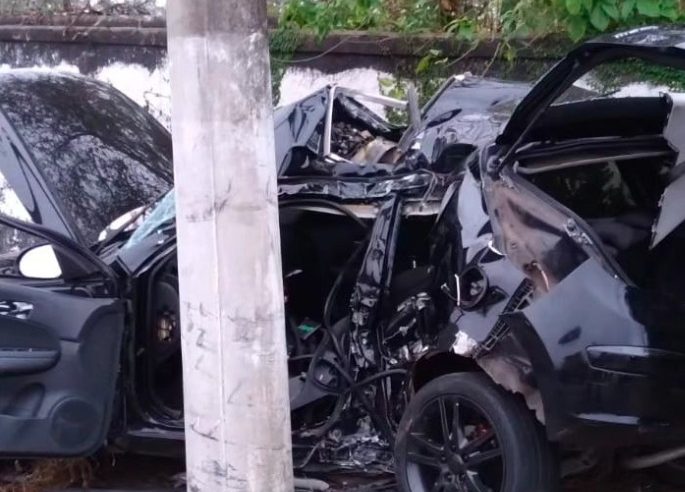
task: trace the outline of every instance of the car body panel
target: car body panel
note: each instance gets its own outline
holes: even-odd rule
[[[25,207],[32,212],[32,220],[88,245],[95,243],[100,232],[119,216],[151,201],[169,189],[172,180],[171,139],[167,131],[150,115],[141,111],[132,101],[105,84],[68,74],[57,74],[18,70],[0,74],[0,124],[10,139],[3,153],[10,159],[14,153],[22,166],[9,162],[3,165],[3,172],[14,189],[21,191],[20,198]]]
[[[602,36],[584,43],[571,51],[544,75],[540,79],[516,108],[504,129],[497,139],[498,144],[516,146],[516,141],[520,142],[530,128],[548,106],[576,80],[597,65],[615,59],[632,57],[639,58],[662,64],[681,67],[685,66],[683,55],[685,37],[682,30],[658,26],[647,26],[628,31]]]
[[[514,165],[519,150],[546,116],[552,102],[578,78],[592,68],[607,61],[633,57],[676,68],[685,68],[684,32],[670,29],[649,27],[608,36],[583,44],[558,63],[521,102],[493,146],[482,149],[479,166],[469,168],[460,190],[465,196],[459,217],[469,217],[461,236],[469,257],[463,268],[476,261],[486,274],[491,291],[505,291],[507,302],[481,303],[477,309],[455,308],[448,329],[454,333],[451,349],[458,354],[473,358],[493,379],[511,391],[520,393],[545,424],[549,438],[558,441],[602,446],[607,441],[616,446],[648,442],[654,445],[676,442],[683,439],[681,368],[685,347],[678,320],[682,318],[682,302],[675,296],[636,286],[589,223],[528,182]],[[681,183],[677,173],[673,182],[667,186],[656,225],[657,243],[683,222]],[[469,225],[474,217],[482,217],[481,206],[474,198],[473,181],[478,182],[489,216],[488,224]],[[550,134],[551,147],[560,146]],[[668,104],[664,110],[671,111],[676,104]]]
[[[120,353],[123,338],[125,305],[119,294],[118,282],[112,271],[91,252],[73,241],[49,229],[0,216],[0,227],[10,227],[34,235],[54,248],[61,263],[69,260],[71,267],[64,270],[65,278],[50,280],[27,279],[20,276],[0,278],[0,298],[4,307],[0,320],[0,432],[0,455],[7,457],[40,456],[80,456],[94,452],[101,446],[109,430],[114,407],[116,383],[119,375]]]
[[[423,109],[421,128],[417,132],[414,145],[420,147],[420,154],[426,162],[432,163],[433,167],[441,165],[440,158],[446,148],[450,147],[467,155],[480,146],[488,144],[495,139],[520,101],[530,90],[530,85],[523,83],[480,78],[467,75],[459,75],[449,79]]]
[[[397,390],[401,398],[412,396],[412,368],[444,353],[479,367],[504,388],[522,395],[555,441],[599,445],[610,435],[615,444],[637,442],[648,436],[658,444],[683,434],[683,386],[675,375],[685,355],[685,338],[677,332],[681,309],[678,303],[638,288],[587,221],[525,180],[512,161],[522,142],[537,131],[551,148],[555,136],[533,128],[557,96],[583,73],[601,62],[629,55],[683,67],[682,31],[646,28],[591,41],[574,50],[532,89],[514,111],[515,104],[528,90],[527,85],[466,77],[451,78],[408,126],[394,126],[360,102],[354,91],[330,86],[275,112],[279,202],[282,208],[337,218],[348,217],[365,232],[364,239],[353,238],[354,252],[340,273],[336,264],[335,284],[346,283],[343,320],[327,319],[324,305],[321,324],[305,323],[296,328],[335,336],[336,330],[347,330],[341,338],[349,352],[340,357],[334,343],[302,357],[328,361],[323,375],[341,387],[316,387],[302,378],[322,369],[312,365],[291,375],[291,402],[297,412],[325,398],[337,398],[331,414],[315,415],[317,429],[295,428],[301,467],[317,454],[341,452],[349,458],[336,461],[343,467],[355,467],[348,450],[362,443],[365,469],[385,469],[393,432],[392,413],[403,406],[386,400],[381,414],[359,384],[330,376],[340,360],[353,365],[356,377],[383,382],[383,393]],[[146,150],[140,154],[124,131],[108,158],[116,161],[122,153],[140,164],[153,157],[161,165],[159,187],[117,179],[111,182],[130,191],[142,188],[150,208],[136,231],[121,231],[99,252],[104,281],[124,289],[104,296],[76,297],[34,285],[17,287],[22,302],[38,305],[49,297],[60,304],[59,314],[72,306],[82,314],[69,329],[38,314],[25,331],[38,333],[43,341],[34,360],[20,362],[42,377],[55,395],[66,387],[57,372],[72,375],[87,368],[71,366],[64,344],[74,339],[91,347],[103,364],[94,369],[107,382],[97,391],[86,377],[73,398],[90,391],[101,402],[88,435],[94,439],[69,449],[54,443],[35,453],[55,454],[86,453],[101,437],[114,399],[113,366],[124,330],[130,335],[123,352],[127,387],[121,391],[120,437],[129,435],[134,442],[154,436],[179,439],[182,419],[161,418],[138,392],[139,340],[148,340],[150,328],[139,314],[148,307],[153,275],[175,256],[174,197],[165,174],[172,157],[167,134],[135,114],[143,128],[136,137]],[[20,186],[10,166],[41,178],[21,185],[35,196],[45,193],[64,222],[40,221],[44,226],[71,237],[75,253],[89,260],[88,235],[47,175],[41,157],[59,154],[71,139],[40,154],[37,141],[23,135],[17,118],[6,123],[8,137],[26,145],[29,164],[8,160],[6,175]],[[641,139],[642,126],[621,143],[604,134],[593,144],[603,150],[664,146],[650,131],[661,127],[660,112],[671,108],[667,100],[642,98],[635,107],[652,109],[657,116],[649,120],[650,138]],[[391,303],[393,281],[410,273],[423,290],[398,305]],[[344,446],[326,441],[329,419],[347,419],[354,432],[344,436]],[[109,329],[106,347],[94,338],[90,320],[102,318]],[[413,240],[425,247],[421,268],[403,248]],[[118,218],[122,207],[116,200],[103,200],[104,216]],[[422,236],[407,239],[402,230],[413,221],[423,221]],[[385,342],[409,339],[422,329],[420,335],[392,354]],[[5,383],[15,394],[27,380],[11,378]],[[580,135],[569,135],[572,144],[585,145]],[[35,421],[35,437],[48,424]],[[0,294],[11,295],[1,278]],[[403,103],[380,99],[395,109]],[[123,322],[124,307],[134,320]],[[49,86],[55,79],[36,78]],[[4,363],[0,357],[0,391]],[[0,109],[4,109],[0,76]],[[56,236],[47,239],[68,246]],[[83,82],[97,92],[106,90]]]
[[[549,205],[540,197],[526,194],[510,180],[498,186],[496,179],[487,200],[490,210],[497,210],[495,232],[504,255],[493,250],[490,240],[481,240],[464,268],[476,265],[486,273],[493,299],[479,304],[476,309],[455,308],[445,333],[453,332],[453,338],[443,336],[443,350],[448,343],[454,353],[473,358],[495,380],[511,391],[522,394],[545,426],[550,439],[569,443],[597,445],[608,439],[617,446],[638,442],[671,442],[682,437],[682,407],[674,401],[666,405],[667,395],[679,395],[683,393],[677,362],[660,363],[664,350],[672,360],[681,361],[685,353],[685,337],[680,336],[674,320],[680,318],[678,305],[665,299],[657,299],[623,279],[582,220]],[[612,350],[618,347],[640,348],[641,367],[653,368],[649,375],[653,382],[646,383],[647,370],[638,368],[637,357],[630,352],[617,357]],[[614,365],[590,361],[595,360],[610,357]],[[623,392],[634,395],[630,398],[620,397]],[[480,208],[476,201],[469,201],[472,207]],[[498,298],[494,294],[498,291],[507,294]]]

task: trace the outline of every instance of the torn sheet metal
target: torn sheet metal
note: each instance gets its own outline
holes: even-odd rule
[[[332,156],[333,150],[337,150],[338,139],[331,141],[336,125],[349,125],[354,129],[367,134],[369,139],[380,138],[390,141],[398,141],[405,128],[392,125],[341,89],[334,86],[328,86],[293,104],[278,108],[274,111],[276,158],[279,176],[308,176],[327,175],[331,176],[392,174],[392,167],[362,162],[354,164],[346,159],[353,155]],[[341,138],[346,138],[350,132],[342,131]]]
[[[583,262],[588,256],[584,246],[591,247],[591,244],[581,245],[580,239],[574,238],[578,228],[564,214],[544,202],[521,186],[521,183],[515,184],[499,180],[493,184],[491,205],[496,209],[500,218],[498,222],[502,230],[504,252],[509,260],[534,281],[538,291],[545,292],[549,290]]]
[[[509,391],[523,397],[529,409],[533,411],[539,423],[546,424],[545,411],[541,393],[536,380],[531,361],[525,349],[521,344],[515,333],[507,332],[500,339],[495,349],[477,359],[478,365],[498,384]]]
[[[685,156],[683,152],[685,144],[685,94],[667,94],[671,104],[671,109],[664,133],[664,137],[677,152],[672,181],[665,189],[661,201],[659,214],[655,224],[650,248],[654,248],[667,236],[685,221],[685,172],[681,169]]]
[[[327,101],[327,91],[319,91],[296,103],[288,106],[277,108],[274,112],[276,163],[278,167],[278,174],[281,175],[292,172],[290,167],[299,167],[310,158],[319,154],[322,148],[323,122],[326,113]]]
[[[464,76],[450,79],[426,107],[410,127],[398,126],[389,123],[362,103],[364,96],[351,90],[335,86],[328,86],[298,102],[275,110],[276,153],[279,177],[306,176],[367,177],[396,175],[424,169],[444,173],[454,172],[467,156],[479,146],[494,138],[499,128],[508,118],[518,101],[529,88],[526,84],[507,82]],[[381,103],[394,107],[398,101],[389,100]]]
[[[358,327],[367,326],[371,324],[384,294],[387,294],[391,277],[402,210],[402,201],[398,195],[394,195],[382,204],[369,241],[369,245],[360,269],[352,295],[350,305],[353,324]]]
[[[421,129],[416,136],[414,146],[419,148],[421,156],[433,166],[441,167],[446,164],[439,162],[440,156],[450,146],[461,144],[463,153],[467,154],[471,151],[494,140],[502,126],[508,119],[518,103],[531,88],[527,83],[508,82],[465,75],[453,77],[424,109]]]
[[[456,340],[451,349],[460,355],[464,355],[460,351],[474,343],[479,346],[485,344],[495,331],[500,316],[505,313],[518,308],[516,292],[526,278],[524,274],[503,257],[493,262],[480,262],[480,266],[486,274],[489,283],[488,291],[481,302],[470,310],[455,309],[450,318],[447,329],[453,329],[455,334],[461,332],[465,334]],[[476,349],[468,351],[473,357],[481,351]]]
[[[685,221],[685,173],[681,173],[675,180],[667,186],[662,197],[658,217],[654,227],[651,245],[652,250],[658,245],[671,233],[680,225]]]
[[[278,192],[280,197],[296,196],[307,196],[326,197],[339,200],[350,200],[371,201],[384,198],[393,193],[401,193],[406,196],[412,196],[417,197],[427,195],[439,195],[447,180],[427,172],[420,172],[384,179],[368,179],[364,180],[354,179],[312,178],[303,179],[297,178],[282,178],[279,182]]]
[[[462,247],[466,255],[466,262],[470,262],[475,257],[476,253],[484,248],[492,238],[492,232],[489,226],[489,217],[486,210],[484,210],[482,196],[479,182],[477,182],[471,171],[467,170],[460,188],[458,199],[458,215],[460,219]]]

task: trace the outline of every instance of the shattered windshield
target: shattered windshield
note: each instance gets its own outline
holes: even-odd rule
[[[175,219],[175,194],[173,188],[154,206],[138,228],[133,233],[123,248],[130,248],[135,246],[151,235],[156,233],[162,227],[168,224]]]

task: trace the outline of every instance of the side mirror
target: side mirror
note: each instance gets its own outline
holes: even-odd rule
[[[62,277],[62,271],[54,249],[50,244],[43,244],[37,246],[31,247],[23,251],[19,256],[17,262],[17,270],[24,277],[36,279],[56,279]]]

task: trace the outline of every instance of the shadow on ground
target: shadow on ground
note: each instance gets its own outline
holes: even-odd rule
[[[126,455],[103,454],[94,459],[84,460],[42,460],[38,461],[22,460],[0,462],[0,492],[38,492],[66,489],[151,490],[160,491],[177,489],[184,490],[183,461],[177,460]],[[685,492],[685,488],[675,488],[659,482],[655,477],[647,473],[630,473],[622,471],[599,478],[576,479],[567,481],[564,485],[563,492]],[[395,492],[396,488],[391,477],[381,477],[370,480],[364,477],[351,475],[339,475],[326,478],[333,483],[332,491],[361,492]]]

